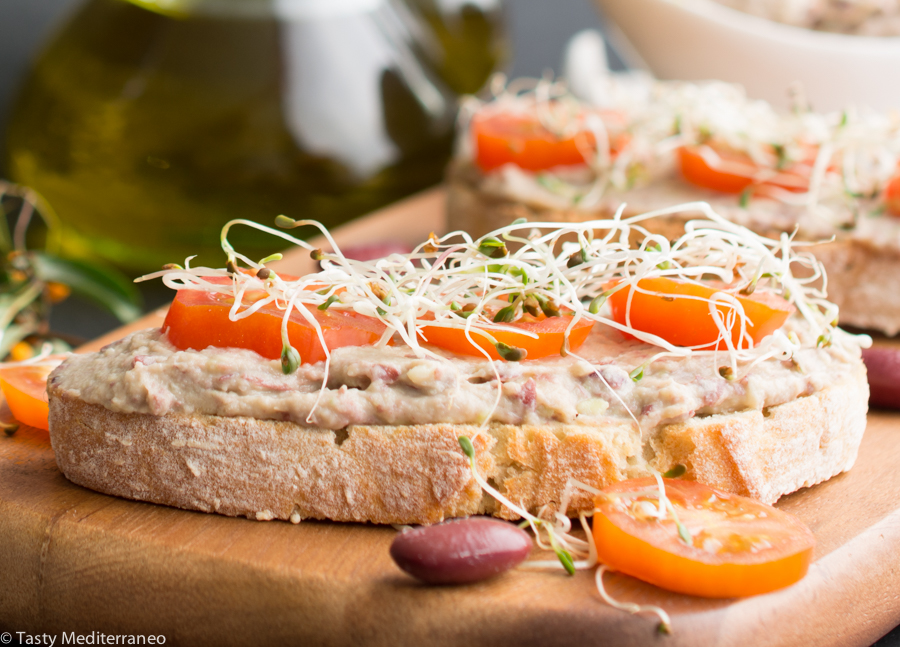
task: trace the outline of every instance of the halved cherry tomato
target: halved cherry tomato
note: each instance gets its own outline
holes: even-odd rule
[[[661,337],[673,345],[712,349],[720,334],[709,308],[708,298],[722,289],[666,278],[642,278],[638,283],[638,288],[660,294],[646,294],[626,287],[608,297],[613,318],[618,323]],[[742,305],[749,322],[746,330],[755,345],[782,326],[795,309],[789,302],[774,294],[760,290],[748,296],[735,295]],[[737,319],[731,333],[735,348],[748,348],[749,342],[740,339],[740,325]],[[716,308],[726,322],[732,308],[720,303]],[[628,298],[633,290],[630,312],[626,318]],[[720,350],[726,347],[723,339],[717,344]],[[684,297],[701,297],[693,299]]]
[[[682,538],[670,513],[661,521],[650,514],[658,507],[658,496],[637,493],[657,490],[656,479],[646,478],[615,483],[595,499],[596,508],[593,518],[593,534],[600,561],[621,572],[672,591],[706,597],[741,597],[773,591],[793,584],[805,575],[811,562],[815,539],[810,530],[796,517],[752,499],[719,491],[698,482],[664,479],[665,493],[677,512],[678,518],[689,534],[689,543]]]
[[[536,359],[560,354],[564,342],[566,329],[571,322],[571,317],[565,315],[549,317],[542,316],[532,321],[523,321],[504,324],[527,332],[538,334],[536,339],[516,332],[502,331],[490,331],[491,335],[499,342],[525,350],[527,360]],[[466,337],[463,329],[424,326],[421,332],[423,341],[459,354],[482,357],[484,356]],[[574,327],[569,336],[569,349],[575,351],[583,344],[593,325],[592,321],[582,318]],[[491,358],[497,360],[501,358],[492,344],[476,333],[470,334],[476,344],[487,352]]]
[[[883,194],[883,198],[887,211],[894,216],[900,216],[900,172],[888,182]]]
[[[738,194],[753,186],[771,186],[798,192],[808,191],[812,164],[796,163],[783,170],[761,167],[746,154],[708,145],[691,147],[683,147],[678,150],[678,156],[681,172],[686,181],[697,186],[720,192]],[[718,156],[721,161],[721,165],[711,165],[704,155]]]
[[[568,138],[561,138],[544,127],[535,116],[500,114],[475,116],[472,121],[472,127],[475,137],[477,153],[476,162],[483,171],[489,171],[510,163],[528,171],[542,171],[558,166],[584,165],[586,161],[582,152],[585,148],[591,150],[596,146],[594,134],[586,130]],[[612,136],[611,151],[613,155],[627,143],[628,135],[621,133]]]
[[[190,349],[201,350],[208,347],[232,347],[252,350],[269,359],[280,358],[282,351],[281,328],[284,311],[270,305],[243,319],[231,321],[228,315],[233,302],[230,296],[195,290],[179,290],[162,326],[171,343],[181,350]],[[380,338],[385,328],[376,318],[334,309],[323,311],[311,306],[309,309],[322,329],[326,345],[330,350],[344,346],[356,346],[372,344]],[[305,320],[299,312],[293,311],[288,324],[288,334],[291,344],[298,352],[304,364],[325,360],[325,354],[314,327]],[[249,295],[245,302],[252,302],[254,295]]]
[[[62,362],[62,357],[51,356],[40,364],[26,365],[9,365],[0,367],[0,387],[12,414],[22,424],[41,429],[49,429],[48,419],[49,411],[48,398],[46,390],[47,379],[52,370]]]

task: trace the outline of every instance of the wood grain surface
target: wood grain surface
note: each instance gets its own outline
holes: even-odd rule
[[[817,537],[816,559],[804,581],[780,592],[740,600],[708,600],[671,594],[623,575],[607,574],[607,590],[620,599],[660,605],[672,613],[674,634],[659,637],[652,618],[632,616],[605,606],[594,587],[593,573],[562,574],[517,570],[481,584],[452,587],[422,586],[396,569],[387,552],[396,531],[389,527],[308,521],[300,523],[260,522],[185,511],[109,497],[71,484],[58,472],[46,432],[24,428],[11,437],[0,436],[0,630],[42,633],[165,634],[167,645],[295,644],[300,645],[643,645],[692,646],[802,645],[867,646],[900,622],[900,414],[873,412],[853,471],[785,498],[777,505],[805,520]],[[338,231],[338,240],[403,238],[414,243],[442,225],[442,197],[439,191],[426,194]],[[285,258],[283,270],[304,271],[305,254]],[[160,313],[147,317],[140,325],[159,325]],[[97,348],[126,331],[92,343]]]

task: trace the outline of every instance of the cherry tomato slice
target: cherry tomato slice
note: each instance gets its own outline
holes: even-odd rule
[[[504,325],[537,334],[537,339],[516,332],[500,331],[489,331],[497,341],[526,351],[526,360],[537,359],[560,354],[565,337],[565,331],[572,320],[569,316],[541,317],[535,321],[512,322]],[[481,357],[485,356],[466,337],[463,329],[424,326],[421,332],[422,341],[459,354]],[[582,318],[574,327],[569,336],[569,349],[575,351],[583,344],[593,325],[592,321]],[[477,346],[485,350],[492,359],[501,359],[494,346],[478,334],[472,333],[471,335]]]
[[[897,174],[889,181],[884,191],[883,196],[884,203],[888,212],[894,216],[900,216],[900,174]]]
[[[181,350],[191,349],[200,350],[209,347],[232,347],[252,350],[269,359],[279,359],[282,351],[281,328],[284,311],[270,305],[243,319],[231,322],[229,315],[233,300],[227,295],[195,290],[179,290],[162,326],[171,343]],[[376,318],[334,309],[322,311],[310,306],[309,310],[322,329],[326,345],[330,351],[338,347],[369,345],[379,340],[385,328]],[[299,312],[293,311],[288,324],[288,334],[291,344],[299,354],[303,364],[325,360],[325,354],[314,327],[305,320]]]
[[[753,186],[772,186],[792,191],[801,192],[809,190],[809,177],[812,166],[800,163],[782,171],[760,167],[747,154],[724,150],[705,145],[693,147],[683,147],[678,150],[678,157],[681,173],[685,180],[693,185],[724,193],[738,194]],[[711,153],[717,155],[723,163],[721,168],[711,165],[704,156]]]
[[[475,137],[477,165],[484,171],[490,171],[510,163],[529,171],[542,171],[558,166],[585,165],[584,150],[593,150],[596,145],[595,135],[586,129],[569,138],[561,138],[544,127],[535,116],[497,113],[492,115],[476,115],[472,121],[472,129]],[[629,134],[622,132],[610,133],[610,155],[615,156],[629,141]],[[603,118],[612,125],[620,118],[613,114],[606,114]]]
[[[672,503],[683,526],[688,530],[690,543],[682,539],[670,512],[662,521],[652,516],[658,505],[658,497],[645,492],[658,492],[655,478],[646,478],[615,483],[595,499],[596,508],[593,519],[593,534],[600,561],[621,572],[672,591],[706,597],[741,597],[773,591],[793,584],[804,576],[811,562],[815,541],[813,534],[799,519],[780,510],[748,498],[719,491],[698,482],[664,479],[666,495]]]
[[[720,333],[709,309],[708,301],[684,297],[699,297],[706,300],[722,289],[662,277],[642,279],[638,283],[638,288],[660,294],[645,294],[628,287],[620,290],[609,297],[613,319],[619,323],[660,337],[674,345],[710,350],[714,347]],[[736,295],[749,320],[746,331],[755,345],[782,326],[796,308],[778,295],[760,290],[748,296]],[[740,340],[740,324],[736,321],[732,331],[732,340],[735,348],[749,348],[748,340]],[[722,304],[716,307],[726,322],[731,308]],[[630,292],[634,292],[629,316],[625,317]],[[719,350],[727,348],[723,339],[716,345]]]
[[[41,429],[49,429],[48,417],[49,413],[48,397],[46,390],[47,379],[52,370],[61,363],[63,358],[58,356],[51,356],[40,364],[24,365],[9,365],[0,367],[0,387],[13,416],[22,424]]]

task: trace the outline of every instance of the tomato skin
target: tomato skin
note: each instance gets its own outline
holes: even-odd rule
[[[894,216],[900,216],[900,172],[888,182],[883,193],[883,199],[888,213]]]
[[[690,184],[723,193],[739,194],[753,186],[770,186],[797,192],[807,191],[809,187],[809,168],[803,164],[796,164],[790,169],[779,171],[772,169],[770,174],[763,175],[764,169],[760,167],[746,154],[717,149],[708,145],[691,147],[681,147],[678,151],[678,161],[682,176]],[[736,166],[732,169],[721,169],[710,166],[702,154],[704,148],[710,149],[724,161]]]
[[[561,139],[544,127],[534,116],[501,114],[477,115],[472,119],[472,129],[475,137],[477,153],[476,162],[483,171],[491,171],[509,163],[530,171],[544,170],[557,166],[584,165],[585,159],[578,145],[594,148],[595,140],[591,133],[583,132],[571,138]]]
[[[608,496],[654,488],[657,480],[646,478],[616,483],[597,497],[593,523],[593,534],[600,561],[619,571],[671,591],[705,597],[741,597],[769,592],[791,585],[805,576],[812,558],[816,538],[800,520],[784,512],[748,498],[722,492],[696,482],[664,478],[666,494],[676,508],[680,520],[692,535],[692,546],[681,539],[670,513],[664,521],[637,518],[632,512],[633,508]],[[655,506],[657,499],[644,498]]]
[[[28,426],[48,430],[49,405],[46,389],[47,379],[52,370],[62,362],[62,356],[51,356],[40,364],[26,365],[9,365],[0,367],[0,386],[10,410],[17,421]]]
[[[663,277],[638,280],[638,288],[670,296],[660,296],[644,294],[629,287],[621,289],[609,297],[613,319],[623,325],[627,323],[635,329],[656,335],[677,346],[698,347],[702,350],[717,348],[721,350],[727,348],[723,339],[714,345],[719,333],[706,301],[678,297],[690,296],[708,298],[722,290],[711,287]],[[746,330],[755,345],[782,326],[796,308],[779,296],[758,290],[749,296],[736,295],[752,325],[748,325]],[[737,323],[732,330],[732,340],[736,348],[748,348],[746,339],[740,345],[740,327]],[[626,322],[626,310],[629,296],[632,292],[630,321]],[[723,304],[717,307],[724,319],[731,309]]]
[[[583,150],[593,151],[597,148],[595,135],[589,130],[582,130],[571,137],[562,138],[545,128],[536,116],[504,113],[480,114],[473,117],[471,127],[475,142],[477,166],[483,171],[488,172],[510,163],[530,172],[544,171],[559,166],[585,165],[586,161]],[[629,134],[621,130],[624,124],[622,116],[611,112],[596,115],[615,130],[608,133],[610,140],[610,156],[615,157],[630,141]]]
[[[252,350],[269,359],[279,359],[282,351],[281,328],[284,311],[270,305],[243,319],[232,322],[228,316],[233,302],[228,295],[196,290],[179,290],[167,314],[162,328],[175,348],[201,350],[210,346],[241,348]],[[369,345],[380,339],[385,327],[375,318],[335,309],[321,311],[314,307],[308,308],[322,328],[326,346],[331,350],[339,347]],[[295,310],[291,315],[288,326],[288,334],[291,345],[299,352],[302,364],[313,363],[326,359],[315,329]]]
[[[565,337],[565,331],[571,322],[571,317],[567,316],[542,317],[539,321],[509,323],[504,325],[514,327],[524,331],[536,333],[540,336],[536,339],[515,332],[499,331],[488,331],[499,342],[526,350],[526,361],[560,354]],[[484,353],[480,352],[466,337],[463,329],[424,326],[421,331],[422,341],[462,355],[483,357]],[[587,319],[581,319],[575,326],[569,336],[569,349],[575,351],[583,344],[593,326],[593,322]],[[497,360],[502,359],[492,344],[478,334],[471,333],[471,337],[479,347],[485,350],[492,359]]]

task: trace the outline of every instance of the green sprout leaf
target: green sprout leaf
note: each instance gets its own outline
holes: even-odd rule
[[[280,260],[284,257],[281,253],[275,253],[270,255],[259,261],[259,265],[264,265],[267,263]]]
[[[594,315],[598,314],[600,309],[604,304],[607,299],[608,293],[604,292],[593,299],[590,304],[588,309],[589,313]]]
[[[339,300],[339,297],[336,295],[331,295],[326,301],[318,306],[318,310],[325,311],[331,306],[334,302]]]
[[[524,349],[511,346],[499,341],[495,346],[498,353],[504,360],[517,362],[525,359],[527,355],[527,351]]]
[[[678,478],[686,473],[686,467],[682,464],[678,464],[663,474],[663,478]]]
[[[571,555],[566,549],[556,547],[555,552],[559,560],[569,575],[574,575],[576,571],[574,564],[574,561]]]
[[[777,160],[776,165],[776,169],[783,170],[787,165],[789,161],[786,148],[783,144],[773,144],[772,147],[776,154]]]
[[[280,215],[275,218],[275,223],[278,227],[287,229],[297,227],[297,221],[284,215]]]
[[[475,450],[472,442],[469,437],[465,436],[461,436],[457,439],[462,449],[465,454],[469,459],[474,461],[475,457]]]
[[[301,361],[298,351],[289,345],[284,345],[281,356],[281,364],[283,373],[287,375],[293,373],[299,368]]]
[[[542,310],[546,317],[551,317],[560,316],[560,311],[558,307],[555,302],[551,299],[538,299]]]
[[[571,254],[568,259],[566,264],[567,268],[573,268],[583,264],[588,261],[586,250],[582,247],[581,249]]]
[[[534,296],[528,295],[530,296],[526,297],[523,303],[523,310],[532,316],[537,317],[541,312],[541,308],[539,302]]]
[[[516,317],[516,307],[514,303],[513,305],[507,306],[499,310],[495,315],[492,322],[499,323],[506,323],[514,321]]]
[[[644,372],[645,367],[642,365],[629,372],[629,377],[633,380],[631,381],[637,382],[642,379]]]
[[[504,242],[494,237],[490,237],[480,241],[478,245],[478,251],[482,254],[490,258],[504,257],[509,253]]]

